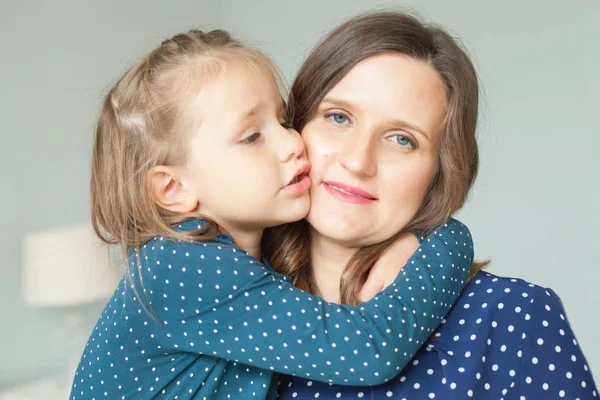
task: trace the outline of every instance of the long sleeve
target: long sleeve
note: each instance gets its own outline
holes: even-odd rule
[[[367,388],[334,385],[318,382],[309,382],[298,377],[282,377],[278,390],[279,399],[338,398],[343,400],[360,398],[377,399],[389,398],[400,399],[468,399],[547,400],[574,399],[585,400],[598,399],[598,392],[585,358],[572,330],[560,301],[553,291],[519,279],[499,277],[481,270],[468,283],[460,297],[434,335],[430,337],[411,362],[396,378],[384,384]]]
[[[527,399],[559,399],[564,398],[585,400],[598,398],[597,389],[583,353],[567,319],[565,310],[558,296],[550,288],[544,291],[538,290],[531,300],[528,307],[518,314],[514,313],[515,318],[520,315],[530,327],[526,340],[528,345],[523,349],[518,377],[516,386],[510,391]]]
[[[138,287],[155,317],[157,326],[155,332],[156,338],[164,349],[192,352],[236,361],[259,368],[343,385],[376,385],[391,379],[402,369],[439,324],[462,290],[473,258],[472,241],[467,228],[453,219],[426,238],[392,284],[372,300],[354,307],[329,303],[292,286],[284,277],[250,256],[226,239],[197,244],[158,238],[146,244],[140,254],[142,261],[142,284]],[[133,283],[140,281],[134,276]],[[135,256],[129,261],[135,263]]]

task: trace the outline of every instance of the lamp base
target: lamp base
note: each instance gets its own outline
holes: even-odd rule
[[[47,400],[63,400],[68,398],[70,391],[70,386],[68,389],[61,383],[62,376],[58,376],[56,377],[51,377],[32,382],[0,392],[0,400],[38,400],[42,399]]]
[[[82,311],[79,307],[71,307],[65,312],[66,347],[66,372],[62,382],[65,387],[71,388],[75,374],[76,373],[85,344],[84,338],[86,338],[88,333],[84,326],[84,319]]]

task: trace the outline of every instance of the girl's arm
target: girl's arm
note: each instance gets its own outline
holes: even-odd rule
[[[472,241],[468,229],[458,221],[451,220],[425,239],[392,284],[370,301],[355,307],[330,303],[294,287],[282,276],[236,247],[223,243],[192,244],[159,238],[148,243],[143,250],[143,258],[148,267],[142,269],[145,292],[160,323],[156,336],[164,348],[198,353],[237,361],[263,369],[344,385],[376,385],[393,378],[407,363],[436,327],[457,298],[466,280],[473,257]]]

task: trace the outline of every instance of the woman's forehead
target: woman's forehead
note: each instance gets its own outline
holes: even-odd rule
[[[445,116],[446,89],[441,76],[431,64],[404,55],[384,54],[365,59],[352,68],[324,97],[321,106],[336,106],[344,108],[351,108],[350,112],[357,113],[364,113],[371,118],[381,117],[390,118],[399,118],[425,131],[437,131]]]

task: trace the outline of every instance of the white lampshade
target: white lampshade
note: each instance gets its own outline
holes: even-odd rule
[[[100,240],[89,225],[80,225],[27,234],[24,240],[24,254],[23,293],[26,303],[36,306],[59,307],[72,306],[99,301],[108,298],[115,289],[122,271],[115,263],[111,263],[109,253],[109,246]]]

